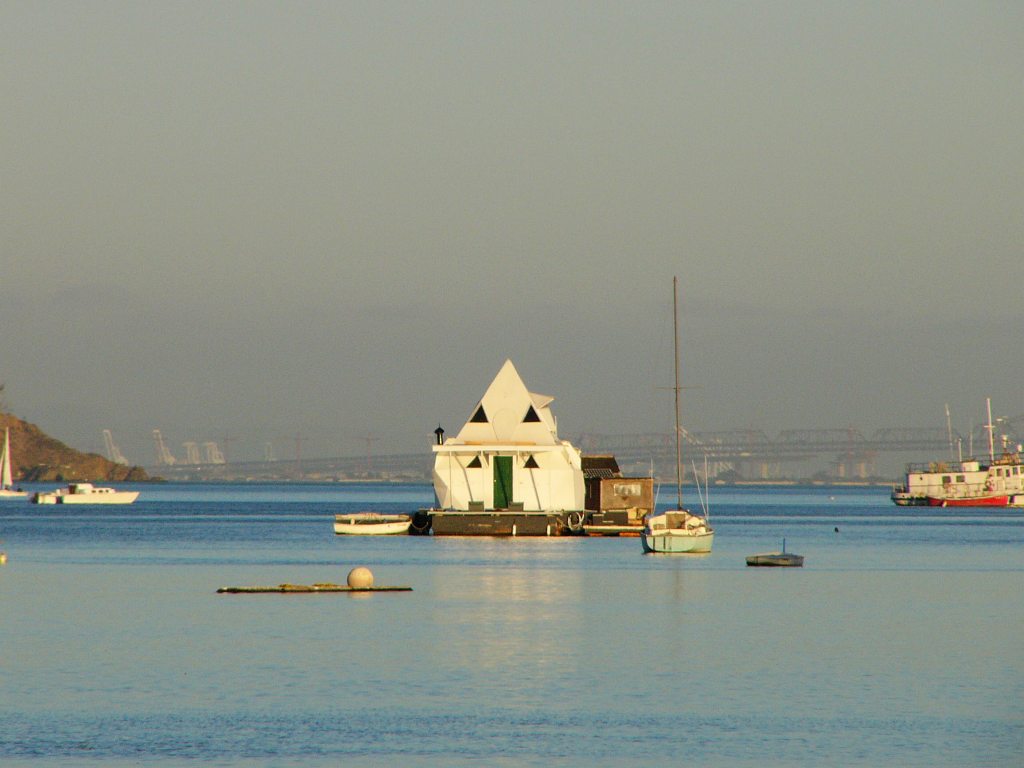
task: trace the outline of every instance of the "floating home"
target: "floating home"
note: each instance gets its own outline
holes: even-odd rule
[[[651,478],[623,479],[613,456],[586,457],[568,441],[558,438],[557,421],[551,410],[552,397],[530,392],[511,361],[506,361],[457,435],[446,439],[440,426],[435,434],[433,481],[437,505],[418,516],[421,531],[427,516],[434,535],[546,536],[585,532],[593,524],[608,526],[600,533],[611,533],[613,525],[632,527],[651,506]]]
[[[506,361],[457,435],[446,439],[439,426],[434,451],[433,482],[438,505],[429,512],[434,535],[524,535],[541,536],[567,533],[571,522],[582,522],[586,502],[581,450],[557,435],[557,422],[551,410],[552,397],[529,392],[511,360]]]

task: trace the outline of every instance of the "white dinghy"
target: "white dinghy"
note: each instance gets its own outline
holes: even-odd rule
[[[368,511],[348,514],[340,514],[335,516],[334,531],[336,535],[390,535],[407,534],[412,521],[411,515],[401,514],[387,514]]]

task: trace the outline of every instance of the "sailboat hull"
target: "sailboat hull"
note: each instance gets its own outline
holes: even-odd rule
[[[654,531],[646,530],[642,532],[641,537],[643,548],[646,553],[663,553],[676,554],[689,553],[698,554],[711,552],[715,532],[692,533],[671,529],[664,531]]]

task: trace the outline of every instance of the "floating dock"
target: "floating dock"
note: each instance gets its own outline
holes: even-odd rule
[[[281,594],[340,593],[400,592],[413,591],[411,586],[384,586],[354,587],[328,583],[309,585],[282,584],[275,586],[254,586],[222,587],[217,589],[217,594],[256,594],[275,593]]]
[[[557,536],[568,532],[568,527],[563,515],[542,511],[504,510],[456,511],[452,510],[428,510],[423,513],[429,516],[430,528],[435,536]]]

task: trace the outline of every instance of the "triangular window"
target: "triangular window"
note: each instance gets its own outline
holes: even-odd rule
[[[488,423],[488,419],[485,411],[482,404],[481,404],[476,411],[470,420],[471,423]]]
[[[539,467],[533,455],[529,456],[524,464],[524,468],[531,469],[538,469]]]
[[[479,457],[475,457],[467,464],[467,468],[481,468],[482,466],[481,462]]]
[[[531,404],[523,420],[523,423],[536,422],[542,421]]]

